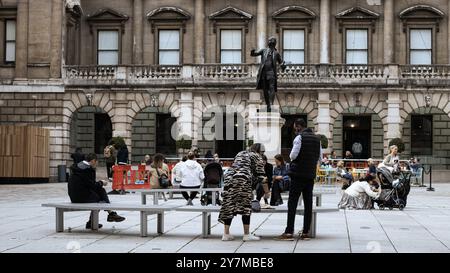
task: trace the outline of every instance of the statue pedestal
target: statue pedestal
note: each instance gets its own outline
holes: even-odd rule
[[[274,162],[274,156],[281,153],[281,129],[285,121],[281,116],[279,112],[257,112],[249,117],[249,138],[253,139],[253,143],[262,143],[265,147],[265,154],[270,162]]]

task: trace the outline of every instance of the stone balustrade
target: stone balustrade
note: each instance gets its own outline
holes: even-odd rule
[[[255,85],[259,64],[186,64],[165,66],[155,65],[121,65],[117,66],[73,65],[64,67],[64,84],[70,86],[122,85],[153,86],[158,86],[166,84],[177,84],[198,86],[204,84],[236,85],[238,83],[244,86]],[[278,73],[279,86],[303,83],[314,85],[328,84],[347,85],[392,85],[415,81],[415,84],[449,84],[450,78],[450,65],[382,65],[378,64],[362,65],[336,64],[288,64],[285,70]]]

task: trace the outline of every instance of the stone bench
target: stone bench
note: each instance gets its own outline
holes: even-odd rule
[[[92,211],[92,230],[98,230],[99,218],[99,212],[102,210],[125,211],[140,211],[140,234],[143,238],[147,236],[147,216],[151,214],[157,214],[157,233],[161,235],[164,231],[164,212],[173,210],[180,206],[171,205],[149,206],[145,205],[123,204],[95,203],[74,203],[67,202],[63,203],[54,203],[42,204],[43,207],[54,207],[56,210],[56,232],[64,232],[64,212],[77,211]]]
[[[209,188],[189,189],[183,189],[177,188],[175,189],[171,188],[169,189],[160,189],[140,190],[136,190],[136,192],[140,192],[141,194],[141,204],[144,205],[147,203],[147,195],[152,195],[153,197],[153,205],[158,205],[158,195],[162,193],[177,193],[193,191],[204,192],[220,192],[224,190],[221,188]],[[216,201],[214,197],[212,200],[214,206]]]
[[[211,234],[211,213],[216,212],[220,212],[220,206],[183,206],[175,209],[175,211],[184,212],[195,212],[202,213],[202,234],[203,238],[209,237],[207,236]],[[311,237],[316,237],[317,219],[317,213],[334,212],[340,211],[338,208],[332,208],[314,207],[313,209],[311,225]],[[257,212],[256,214],[263,213],[284,213],[287,217],[288,208],[285,206],[279,206],[272,209],[262,209],[261,212]],[[300,207],[297,210],[297,215],[304,215],[304,209]]]

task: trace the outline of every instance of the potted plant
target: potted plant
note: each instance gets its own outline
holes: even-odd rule
[[[176,142],[176,147],[180,155],[181,154],[185,154],[187,153],[186,150],[188,151],[190,150],[192,146],[192,142],[191,137],[186,135],[182,135]]]
[[[325,135],[319,134],[321,145],[322,149],[327,149],[328,147],[328,139]]]

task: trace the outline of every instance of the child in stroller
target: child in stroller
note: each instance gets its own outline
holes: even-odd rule
[[[410,189],[410,182],[411,172],[407,163],[402,164],[407,164],[405,169],[402,170],[398,164],[394,165],[393,169],[383,166],[379,166],[377,169],[377,176],[380,182],[380,185],[382,190],[379,198],[375,201],[380,209],[384,210],[383,209],[387,207],[391,210],[394,208],[404,209],[407,203],[407,197],[409,193]]]
[[[216,162],[211,162],[206,165],[204,171],[205,176],[203,189],[204,188],[220,188],[223,176],[223,170],[221,164],[220,164]],[[201,205],[207,205],[212,204],[212,192],[204,192],[201,196]],[[216,204],[219,205],[221,204],[219,196],[220,196],[218,192],[214,192],[216,200]]]

